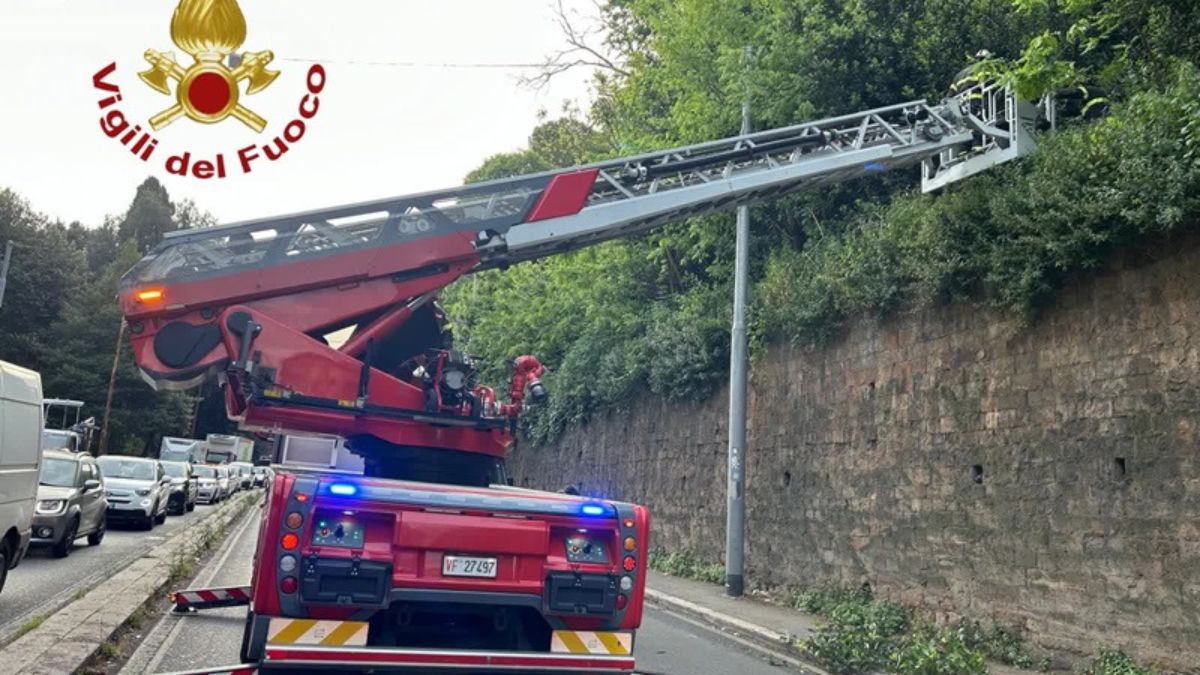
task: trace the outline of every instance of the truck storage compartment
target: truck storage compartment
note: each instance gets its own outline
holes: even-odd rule
[[[304,602],[331,604],[347,604],[380,607],[385,605],[390,587],[392,566],[385,563],[347,559],[337,559],[310,557],[303,561],[303,569],[300,588],[301,597]]]
[[[609,575],[567,573],[551,573],[547,576],[546,587],[546,603],[550,612],[556,614],[589,615],[611,615],[614,611],[617,593],[617,578]]]

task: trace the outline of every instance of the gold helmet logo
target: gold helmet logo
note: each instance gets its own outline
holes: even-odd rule
[[[172,17],[171,28],[172,40],[179,48],[193,57],[194,63],[186,69],[178,64],[173,53],[147,50],[144,57],[152,67],[138,76],[149,86],[166,95],[171,95],[169,80],[176,80],[175,104],[150,118],[152,129],[158,130],[185,115],[194,121],[207,124],[217,123],[231,116],[258,132],[262,132],[268,122],[239,102],[241,81],[248,81],[245,95],[252,95],[268,87],[280,73],[265,68],[275,58],[271,51],[247,52],[241,54],[239,63],[231,69],[225,62],[244,42],[246,35],[246,22],[236,0],[181,0]]]

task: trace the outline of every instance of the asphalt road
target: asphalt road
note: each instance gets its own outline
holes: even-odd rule
[[[647,675],[786,675],[791,671],[770,664],[716,633],[647,606],[647,613],[637,637],[636,654],[640,673]],[[234,665],[238,663],[238,653],[244,624],[245,608],[224,608],[180,617],[168,615],[152,628],[139,648],[121,671],[122,675],[138,675],[189,670],[211,666]],[[197,576],[194,587],[210,587],[248,584],[259,521],[251,516],[235,528],[226,544]]]
[[[152,531],[139,531],[128,525],[111,524],[100,546],[88,546],[85,537],[77,540],[74,550],[64,559],[53,558],[48,548],[34,548],[15,570],[11,571],[0,597],[0,643],[5,642],[27,621],[55,610],[84,588],[89,588],[116,571],[125,567],[175,531],[200,517],[213,507],[198,505],[196,510],[183,516],[169,516],[163,525],[156,525]]]

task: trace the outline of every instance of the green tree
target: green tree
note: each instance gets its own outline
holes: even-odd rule
[[[43,383],[48,395],[86,401],[85,414],[96,417],[98,424],[102,418],[113,354],[122,317],[114,296],[117,279],[141,257],[136,244],[131,240],[122,246],[116,259],[108,264],[100,275],[89,283],[66,304],[45,345]],[[181,435],[187,431],[191,412],[191,402],[187,397],[154,391],[143,380],[134,361],[130,343],[127,336],[122,342],[110,420],[108,451],[136,454],[155,449],[161,435]]]
[[[84,257],[71,242],[70,230],[60,224],[50,222],[43,216],[33,211],[29,204],[10,190],[0,188],[0,250],[8,240],[15,244],[11,262],[4,302],[0,309],[0,359],[36,369],[43,367],[41,346],[46,343],[53,322],[60,313],[64,305],[77,291],[84,279],[86,264]]]
[[[117,226],[117,241],[122,242],[133,240],[136,244],[138,251],[144,253],[157,244],[165,233],[179,228],[175,220],[176,207],[171,201],[165,188],[155,177],[149,177],[138,187],[132,203]]]

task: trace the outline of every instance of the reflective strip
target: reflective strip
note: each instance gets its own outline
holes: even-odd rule
[[[629,655],[632,649],[632,634],[628,632],[601,632],[557,630],[552,634],[551,651],[558,653],[586,654]]]
[[[324,638],[320,640],[320,644],[331,646],[342,646],[348,644],[365,644],[367,622],[346,622],[342,622],[331,631]],[[348,642],[361,632],[362,640],[352,643]]]
[[[234,667],[218,668],[205,668],[201,670],[181,670],[174,673],[168,673],[163,675],[255,675],[259,672],[257,665],[243,665],[237,668],[235,664]]]
[[[366,645],[368,622],[304,619],[271,618],[268,631],[268,644],[285,645],[361,646]]]
[[[245,604],[249,604],[252,587],[246,586],[244,587],[230,587],[206,589],[189,589],[176,592],[172,594],[172,600],[177,607],[188,607],[203,608],[215,606],[233,606]]]

